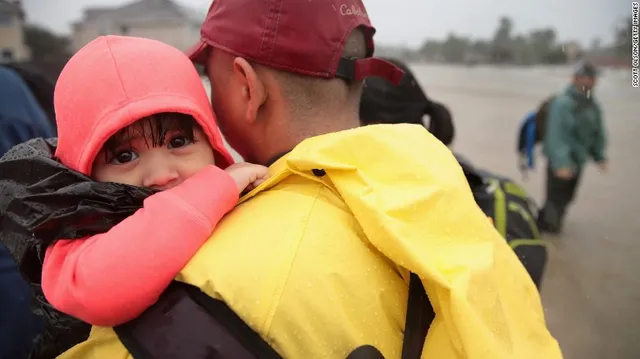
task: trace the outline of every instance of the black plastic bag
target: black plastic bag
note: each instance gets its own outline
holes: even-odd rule
[[[58,239],[78,239],[95,234],[103,233],[142,207],[144,199],[155,192],[148,189],[115,183],[95,182],[89,177],[65,167],[54,158],[57,140],[37,138],[14,147],[0,159],[0,239],[7,247],[18,264],[22,274],[33,288],[36,300],[32,311],[45,319],[45,332],[38,340],[30,358],[35,359],[53,358],[88,337],[91,326],[56,310],[45,299],[40,286],[42,265],[46,248]]]

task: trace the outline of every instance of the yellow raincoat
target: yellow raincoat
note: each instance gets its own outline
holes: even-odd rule
[[[558,344],[547,330],[538,293],[529,276],[511,249],[475,203],[462,170],[449,150],[420,125],[376,125],[307,139],[270,167],[272,178],[245,197],[240,205],[221,222],[210,239],[176,278],[199,287],[210,296],[223,300],[285,358],[345,358],[356,346],[373,344],[389,359],[400,358],[408,292],[408,270],[420,275],[436,313],[425,343],[422,358],[553,359],[562,357]],[[125,359],[130,356],[110,328],[94,328],[88,340],[62,355],[62,359],[83,358]]]

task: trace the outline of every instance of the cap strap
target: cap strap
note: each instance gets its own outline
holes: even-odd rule
[[[372,58],[359,59],[352,57],[341,57],[335,76],[341,78],[347,81],[360,81],[369,76],[374,76],[382,78],[392,83],[397,86],[401,81],[404,76],[405,72],[393,64],[387,61],[377,58],[370,57]]]

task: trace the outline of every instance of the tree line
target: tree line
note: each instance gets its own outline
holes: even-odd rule
[[[502,64],[530,65],[539,64],[564,64],[588,55],[605,56],[612,56],[630,59],[629,55],[631,51],[631,22],[628,18],[615,29],[615,43],[604,46],[600,39],[594,39],[589,48],[583,49],[575,42],[560,43],[555,28],[550,27],[533,30],[525,34],[514,32],[514,21],[505,15],[499,19],[498,25],[491,39],[474,39],[470,37],[457,35],[452,32],[443,40],[427,39],[418,50],[381,48],[380,52],[387,56],[401,56],[407,60],[430,61],[458,64],[470,64],[479,63]]]

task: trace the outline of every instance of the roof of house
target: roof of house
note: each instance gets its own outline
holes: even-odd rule
[[[164,19],[176,19],[185,20],[199,24],[203,22],[206,14],[179,4],[171,0],[139,0],[119,7],[107,8],[91,8],[85,9],[83,21],[111,21],[120,23]]]
[[[23,10],[19,1],[0,0],[0,12],[7,13],[11,12],[23,15]]]
[[[90,21],[95,19],[105,14],[112,12],[115,8],[106,7],[102,7],[100,8],[91,8],[85,9],[84,14],[85,21]]]

